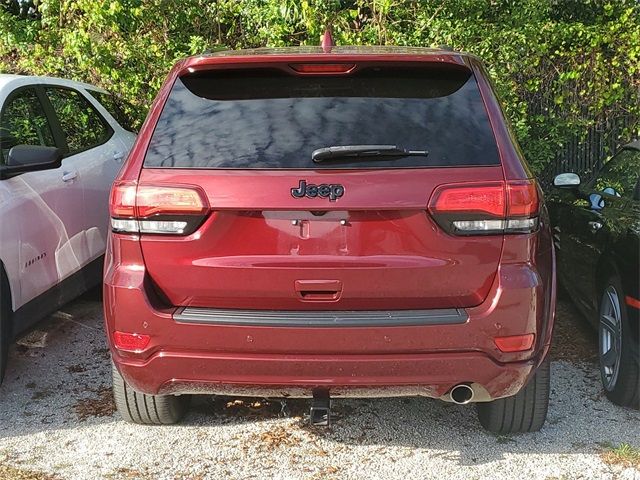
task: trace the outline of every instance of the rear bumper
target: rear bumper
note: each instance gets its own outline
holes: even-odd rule
[[[506,364],[498,364],[483,354],[469,353],[394,355],[349,355],[319,356],[222,354],[164,351],[143,362],[116,357],[119,370],[124,378],[137,389],[156,394],[206,393],[210,394],[271,397],[311,397],[314,389],[321,388],[329,390],[332,396],[353,397],[423,396],[448,400],[447,393],[457,383],[475,384],[477,402],[516,394],[527,382],[537,363],[537,359]]]
[[[478,306],[462,310],[467,318],[461,322],[447,323],[386,325],[375,324],[302,326],[298,325],[257,325],[253,322],[184,322],[183,309],[163,305],[146,273],[137,241],[132,237],[110,242],[106,260],[104,293],[105,325],[114,363],[124,378],[134,389],[147,394],[175,394],[200,393],[278,397],[307,397],[316,388],[328,389],[332,396],[370,397],[417,395],[447,399],[447,392],[458,383],[475,384],[477,402],[514,395],[525,385],[546,354],[550,343],[555,300],[552,268],[547,270],[523,263],[503,264],[485,301]],[[136,353],[121,351],[114,347],[112,335],[115,330],[151,335],[151,342],[143,352]],[[504,353],[496,348],[494,337],[520,334],[535,333],[535,345],[527,352]],[[265,318],[273,318],[273,312],[265,312]],[[260,317],[260,311],[253,311],[252,317]]]

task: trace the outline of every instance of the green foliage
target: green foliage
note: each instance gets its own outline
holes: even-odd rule
[[[34,91],[24,91],[15,97],[7,106],[3,114],[3,126],[2,131],[4,142],[8,144],[3,146],[0,157],[0,163],[4,162],[10,147],[18,144],[54,146],[55,142],[44,112]]]
[[[75,91],[64,89],[47,89],[46,93],[60,121],[61,127],[66,134],[67,145],[70,152],[76,152],[81,151],[98,144],[108,135],[108,130],[94,110],[86,100]]]
[[[37,19],[25,19],[0,6],[0,71],[54,75],[83,80],[103,87],[132,102],[138,117],[143,117],[171,65],[180,57],[223,48],[317,44],[325,26],[331,25],[337,44],[387,44],[421,46],[448,45],[484,58],[528,159],[536,171],[541,171],[568,138],[608,119],[625,115],[637,119],[640,115],[640,6],[633,0],[239,0],[39,0]],[[632,130],[623,133],[628,137],[638,133],[636,122]]]

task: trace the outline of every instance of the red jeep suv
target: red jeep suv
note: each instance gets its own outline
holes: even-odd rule
[[[225,52],[188,58],[175,65],[156,99],[126,163],[112,189],[110,205],[112,231],[107,251],[104,292],[106,329],[113,359],[114,393],[118,409],[125,420],[145,424],[175,423],[184,415],[190,394],[206,394],[313,398],[312,422],[327,424],[331,397],[426,396],[460,404],[475,402],[482,426],[498,433],[540,430],[546,416],[549,394],[549,350],[555,307],[554,255],[547,215],[538,186],[524,161],[480,61],[468,54],[436,49],[365,47],[306,47]]]

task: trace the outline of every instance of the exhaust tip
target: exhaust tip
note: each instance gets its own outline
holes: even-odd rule
[[[473,400],[474,396],[474,391],[469,385],[465,384],[460,384],[453,387],[450,392],[450,396],[453,403],[461,405],[467,404]]]

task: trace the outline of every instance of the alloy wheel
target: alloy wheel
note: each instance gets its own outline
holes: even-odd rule
[[[622,344],[622,336],[621,307],[618,293],[614,286],[609,285],[604,292],[602,299],[600,308],[599,329],[599,343],[600,365],[602,380],[604,387],[607,391],[612,391],[615,387],[619,373]]]

